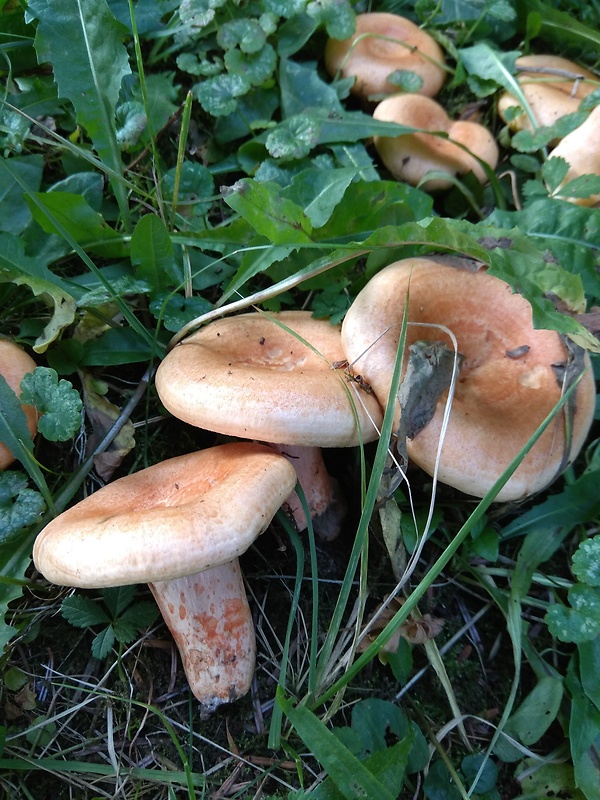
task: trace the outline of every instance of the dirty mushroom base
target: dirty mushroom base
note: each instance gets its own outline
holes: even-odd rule
[[[382,403],[387,401],[400,333],[401,323],[409,286],[407,347],[418,340],[437,340],[451,346],[448,336],[432,325],[441,324],[455,332],[459,352],[464,356],[441,456],[439,480],[474,496],[484,496],[561,398],[561,371],[570,355],[557,332],[533,329],[531,305],[502,281],[481,271],[469,272],[432,259],[416,258],[393,263],[376,275],[356,298],[343,323],[342,337],[349,361],[357,360],[356,367],[373,388]],[[577,410],[573,417],[570,448],[565,435],[565,414],[559,413],[496,498],[511,501],[529,495],[550,483],[582,447],[593,417],[595,388],[586,353],[581,362],[587,370],[576,389]],[[409,457],[429,474],[433,474],[441,429],[445,398],[441,398],[432,421],[406,445]]]

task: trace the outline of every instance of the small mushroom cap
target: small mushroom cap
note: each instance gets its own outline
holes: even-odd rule
[[[379,427],[382,419],[381,409],[375,398],[339,369],[332,369],[331,365],[344,360],[339,326],[333,326],[326,320],[315,320],[309,312],[282,312],[271,317],[260,313],[246,314],[213,322],[178,345],[167,355],[157,370],[156,385],[161,401],[174,416],[190,424],[227,435],[282,444],[327,447],[355,446],[376,439],[377,433],[371,420]],[[280,326],[293,330],[296,336]]]
[[[418,94],[433,97],[441,90],[446,78],[444,53],[435,40],[423,30],[409,20],[394,14],[382,12],[359,14],[356,19],[356,33],[346,40],[328,39],[325,50],[325,66],[330,75],[334,76],[339,72],[343,78],[356,77],[352,92],[367,100],[370,96],[399,92],[398,86],[388,82],[387,77],[397,69],[417,73],[424,82]]]
[[[50,522],[37,537],[33,550],[35,566],[49,580],[57,584],[90,588],[169,580],[189,575],[227,562],[244,552],[267,527],[276,511],[296,486],[296,473],[286,459],[264,446],[248,442],[224,445],[170,459],[109,484]]]
[[[563,116],[576,112],[582,99],[600,86],[599,78],[588,70],[565,58],[542,54],[525,56],[516,60],[516,65],[521,68],[517,78],[538,126],[550,126]],[[519,101],[511,94],[505,91],[498,100],[498,113],[513,131],[532,129],[531,123],[525,111],[508,120],[508,109],[520,106]],[[533,70],[556,70],[582,76],[581,80],[569,79],[548,73]],[[533,71],[526,71],[525,67],[531,67]]]
[[[387,402],[399,339],[403,311],[407,302],[409,323],[425,323],[425,327],[408,324],[407,347],[418,340],[439,341],[451,346],[448,336],[432,324],[443,324],[455,333],[459,351],[465,358],[458,380],[441,457],[439,480],[472,495],[483,497],[561,398],[561,368],[570,358],[560,336],[554,331],[533,329],[531,305],[519,294],[513,294],[510,285],[482,271],[470,272],[433,259],[413,258],[393,263],[376,275],[358,295],[344,321],[342,335],[348,359],[358,359],[356,366],[372,386],[381,403]],[[547,486],[578,452],[588,432],[594,412],[595,390],[587,353],[582,362],[587,369],[576,390],[576,412],[573,418],[570,448],[566,443],[564,414],[558,414],[497,497],[498,501],[522,498]],[[446,394],[442,395],[431,422],[406,443],[409,457],[429,474],[433,474],[440,435]],[[396,408],[396,426],[401,412]]]
[[[458,175],[472,172],[482,184],[487,182],[487,175],[476,157],[482,159],[494,170],[498,160],[498,147],[492,134],[483,126],[476,122],[451,120],[442,106],[432,99],[414,95],[404,94],[387,98],[376,107],[373,114],[374,119],[392,122],[426,130],[446,132],[452,141],[429,133],[417,133],[401,135],[396,137],[374,136],[375,146],[386,168],[399,180],[403,180],[414,186],[419,184],[427,173],[433,170]],[[450,187],[452,182],[439,178],[426,180],[423,187],[429,191],[442,190]],[[453,142],[459,142],[471,152],[466,151]]]
[[[27,373],[31,373],[37,366],[34,360],[14,342],[4,339],[0,339],[0,373],[16,395],[20,396],[20,385],[23,378]],[[22,405],[31,437],[33,438],[37,431],[37,414],[33,406]],[[4,444],[0,442],[0,471],[6,469],[15,459],[12,453]]]
[[[564,180],[563,185],[583,175],[600,175],[600,106],[597,106],[590,114],[583,124],[562,139],[552,151],[550,156],[564,158],[570,167]],[[600,202],[600,194],[592,194],[586,197],[578,198],[564,198],[575,204],[585,206],[593,206]],[[556,193],[557,198],[561,196],[559,189]]]

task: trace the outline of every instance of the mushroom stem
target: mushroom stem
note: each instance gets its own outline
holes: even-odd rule
[[[337,537],[347,510],[347,506],[337,481],[328,474],[320,448],[315,447],[274,444],[273,448],[290,462],[294,468],[305,496],[315,532],[322,541],[331,541]],[[307,519],[299,497],[295,491],[286,499],[286,505],[299,531],[307,529]]]
[[[203,713],[208,714],[222,704],[234,701],[248,691],[254,674],[256,647],[254,627],[238,559],[226,563],[186,577],[149,583],[150,588],[180,653],[185,673],[192,691],[201,704]]]

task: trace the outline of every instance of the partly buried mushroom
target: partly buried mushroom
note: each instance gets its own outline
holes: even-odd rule
[[[583,123],[569,134],[565,136],[551,152],[551,156],[563,158],[569,165],[569,169],[561,185],[562,186],[584,175],[591,175],[600,176],[600,106],[596,106]],[[600,202],[600,193],[592,193],[583,197],[563,197],[576,205],[593,206]],[[561,187],[559,187],[553,196],[561,198]]]
[[[439,172],[459,177],[471,171],[483,185],[488,179],[481,160],[493,170],[498,162],[498,149],[495,139],[487,128],[475,122],[450,119],[442,106],[432,99],[407,94],[388,97],[374,109],[373,117],[378,120],[393,122],[427,131],[444,132],[448,138],[425,132],[402,134],[396,137],[374,136],[374,144],[384,164],[393,176],[414,186],[422,185],[427,192],[451,188],[452,181],[440,176]],[[425,177],[432,172],[439,174],[429,178]]]
[[[537,126],[551,126],[560,118],[568,114],[576,112],[582,99],[600,86],[599,77],[568,59],[552,55],[538,54],[518,58],[515,63],[519,71],[517,79]],[[497,106],[499,115],[512,131],[532,130],[534,126],[525,110],[520,108],[520,102],[512,94],[505,92],[500,96]]]
[[[330,484],[318,447],[349,447],[372,441],[377,437],[382,419],[381,408],[369,389],[344,372],[331,366],[344,362],[339,326],[313,318],[310,312],[290,311],[269,316],[258,312],[217,320],[186,339],[168,354],[156,371],[156,387],[161,400],[172,414],[187,423],[226,435],[254,439],[275,444],[299,469],[300,481],[313,517],[317,517],[335,494]],[[336,535],[339,521],[329,520],[333,530],[321,529],[321,538],[330,539]],[[306,479],[303,463],[307,458],[311,462]],[[295,514],[299,527],[303,526],[302,515]],[[290,499],[292,503],[299,512],[299,501]],[[326,479],[324,486],[319,477]]]
[[[14,393],[19,397],[21,381],[26,374],[32,372],[36,367],[36,363],[28,354],[12,341],[0,338],[0,373]],[[36,435],[37,427],[37,414],[33,406],[21,405],[25,415],[28,429],[32,438]],[[0,442],[0,470],[4,470],[16,459],[6,446]]]
[[[148,582],[178,647],[190,686],[206,713],[247,693],[254,672],[255,658],[254,628],[237,559],[268,526],[273,516],[295,485],[297,476],[287,460],[266,447],[249,442],[223,445],[206,450],[176,457],[110,483],[51,521],[36,538],[33,554],[36,567],[49,580],[62,585],[93,588]]]
[[[575,347],[572,352],[555,331],[533,329],[531,304],[501,280],[481,270],[473,271],[430,258],[411,258],[391,264],[379,272],[358,295],[343,321],[342,338],[347,356],[373,388],[382,405],[387,403],[405,306],[408,320],[407,347],[419,340],[440,341],[451,347],[450,338],[438,325],[447,326],[456,336],[459,353],[464,357],[443,442],[438,474],[441,481],[474,496],[484,496],[556,405],[567,385],[581,376],[573,401],[556,416],[495,499],[502,501],[515,500],[541,490],[555,478],[578,453],[589,430],[594,411],[595,389],[588,355]],[[447,392],[436,403],[433,419],[407,442],[408,457],[433,476]],[[397,406],[394,430],[398,426],[401,409]],[[463,259],[464,267],[474,263]]]
[[[344,78],[356,77],[351,91],[363,99],[399,92],[398,85],[389,81],[389,76],[396,71],[405,71],[417,74],[422,81],[418,94],[432,97],[438,94],[444,83],[446,76],[444,53],[433,37],[406,18],[389,12],[359,14],[356,19],[356,30],[353,36],[345,40],[329,39],[325,49],[325,66],[331,76],[340,75]]]

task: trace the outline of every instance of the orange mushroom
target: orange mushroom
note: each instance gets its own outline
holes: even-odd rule
[[[445,132],[449,138],[438,137],[432,133],[418,132],[391,137],[378,136],[374,137],[375,146],[384,164],[394,177],[415,186],[422,184],[425,190],[432,191],[447,189],[452,185],[451,181],[439,176],[427,180],[426,175],[432,171],[461,176],[471,171],[481,183],[487,183],[487,176],[478,158],[494,169],[498,160],[498,147],[492,134],[483,126],[476,122],[451,120],[442,106],[432,99],[408,94],[388,97],[376,107],[373,115],[375,119],[392,122],[428,131]]]
[[[442,49],[432,37],[412,22],[398,15],[383,12],[359,14],[356,19],[356,33],[346,40],[328,39],[325,50],[325,66],[331,76],[339,74],[344,78],[352,77],[356,79],[351,91],[362,98],[399,92],[399,87],[387,80],[392,73],[399,70],[415,73],[421,78],[422,84],[418,94],[434,97],[441,89],[446,76],[444,55]]]
[[[600,176],[600,106],[597,106],[580,126],[564,137],[552,151],[550,156],[563,158],[569,165],[569,169],[561,186],[583,175],[591,175]],[[600,193],[592,193],[585,197],[563,198],[575,204],[585,206],[593,206],[600,202]],[[561,198],[560,186],[554,195]]]
[[[600,86],[600,78],[588,70],[567,59],[553,55],[537,54],[518,58],[515,63],[519,71],[517,78],[537,125],[547,127],[551,126],[560,118],[568,114],[576,112],[582,99]],[[515,115],[509,110],[520,108],[520,103],[512,94],[505,92],[499,98],[497,108],[500,116],[512,131],[532,130],[533,126],[527,113],[523,109]]]
[[[190,688],[207,712],[246,693],[254,673],[255,651],[254,629],[237,559],[268,526],[274,514],[296,485],[296,473],[286,459],[263,446],[249,442],[225,445],[170,459],[107,485],[51,521],[36,538],[33,552],[35,565],[47,579],[62,585],[92,588],[148,582],[179,649]]]
[[[571,407],[559,412],[495,499],[504,501],[522,498],[547,486],[578,453],[590,428],[595,406],[595,389],[588,355],[580,350],[574,361],[558,332],[533,329],[531,304],[503,281],[481,270],[474,272],[432,258],[412,258],[396,262],[381,270],[358,295],[343,322],[342,337],[348,359],[370,384],[382,404],[387,402],[405,305],[408,317],[407,347],[419,340],[440,341],[451,346],[450,337],[438,326],[443,325],[454,333],[463,361],[444,438],[438,475],[441,481],[474,496],[484,496],[561,398],[567,374],[570,381],[584,372],[577,387],[573,417],[567,420]],[[430,475],[434,474],[446,397],[445,393],[436,405],[434,417],[407,442],[407,455]],[[401,411],[397,404],[394,429],[398,427]]]

